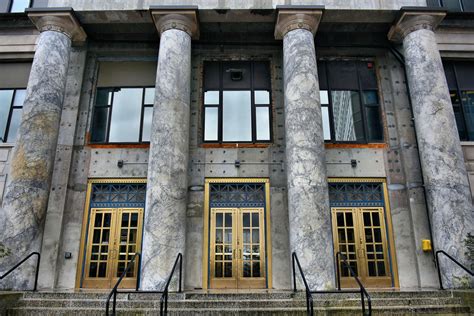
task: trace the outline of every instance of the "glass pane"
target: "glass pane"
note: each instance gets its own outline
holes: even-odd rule
[[[258,277],[262,276],[260,274],[260,262],[253,262],[253,267],[252,265],[253,271],[253,277]]]
[[[244,215],[243,213],[243,226],[246,227],[250,227],[250,215],[249,213],[245,213]]]
[[[451,11],[461,11],[461,7],[460,0],[442,0],[443,7],[446,8]]]
[[[110,131],[109,140],[111,142],[138,142],[139,135],[141,114],[142,98],[142,89],[138,88],[126,88],[114,93],[113,110],[112,110]]]
[[[107,89],[101,88],[97,90],[96,102],[96,106],[106,106],[111,105],[112,94],[111,89]]]
[[[92,123],[91,142],[105,142],[106,140],[106,135],[107,125],[109,114],[109,108],[95,108],[94,111],[93,121]]]
[[[222,243],[223,241],[222,233],[222,229],[216,229],[216,243]]]
[[[377,105],[378,103],[378,98],[377,91],[363,91],[362,93],[363,101],[364,105]]]
[[[259,227],[259,214],[257,213],[252,213],[252,227]]]
[[[13,93],[13,90],[0,90],[0,139],[1,137],[3,142],[7,140],[3,140],[10,110]]]
[[[474,90],[470,91],[462,91],[461,93],[461,97],[463,105],[466,122],[467,124],[468,140],[474,140]]]
[[[332,91],[331,93],[334,121],[335,137],[337,141],[353,141],[364,140],[364,133],[362,121],[362,117],[360,105],[359,94],[357,91]]]
[[[216,227],[223,227],[223,214],[221,213],[217,213],[216,216]]]
[[[154,87],[152,88],[145,88],[145,98],[144,103],[148,105],[153,105],[154,103],[155,92],[155,88]]]
[[[451,100],[453,107],[457,127],[460,138],[460,140],[464,141],[467,140],[467,132],[465,126],[463,115],[462,113],[460,101],[458,93],[455,91],[450,91],[451,99]]]
[[[259,229],[253,229],[252,232],[252,243],[259,243]]]
[[[255,100],[255,104],[270,104],[270,95],[269,91],[261,90],[259,91],[255,91],[254,94]]]
[[[207,141],[217,141],[218,139],[218,108],[216,107],[206,107],[205,110],[205,119],[204,136],[204,140]]]
[[[252,141],[251,118],[251,104],[250,91],[223,91],[223,141]]]
[[[243,242],[246,243],[250,243],[250,229],[244,229],[243,234]]]
[[[207,105],[218,105],[219,103],[219,91],[208,91],[204,93],[204,104]]]
[[[22,89],[20,90],[16,90],[15,95],[14,101],[13,104],[15,106],[23,106],[26,95],[26,89]]]
[[[251,277],[251,273],[250,262],[244,262],[243,265],[243,277]]]
[[[145,107],[144,110],[143,124],[142,137],[142,141],[145,142],[149,142],[150,140],[152,121],[153,111],[153,107]]]
[[[23,12],[24,12],[25,9],[29,7],[29,0],[13,0],[13,1],[10,12],[14,13]]]
[[[216,262],[215,265],[215,277],[222,277],[223,273],[222,272],[222,262]]]
[[[232,243],[232,230],[230,229],[226,229],[225,232],[225,243],[229,243],[228,244]]]
[[[379,108],[378,106],[367,106],[366,109],[367,122],[368,136],[368,140],[371,141],[381,141],[383,140],[383,136],[382,127]]]
[[[230,213],[226,213],[225,216],[225,226],[228,227],[232,227],[232,215]]]
[[[337,213],[336,216],[337,222],[337,226],[339,227],[343,227],[344,225],[344,214],[342,213]]]
[[[270,120],[269,107],[256,107],[256,118],[257,140],[270,140]]]
[[[328,91],[322,90],[320,92],[320,102],[322,105],[326,105],[329,104]]]
[[[232,262],[225,262],[224,265],[224,277],[232,277]]]
[[[12,113],[9,129],[7,138],[7,142],[15,142],[17,136],[19,125],[20,127],[22,113],[22,109],[18,109],[14,109]]]
[[[321,108],[322,112],[323,126],[323,130],[324,140],[331,140],[330,118],[329,115],[329,108],[327,107],[323,107]]]

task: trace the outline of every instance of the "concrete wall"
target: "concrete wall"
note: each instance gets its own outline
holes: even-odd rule
[[[147,9],[152,5],[198,5],[200,9],[269,9],[274,8],[278,5],[323,5],[328,9],[375,9],[396,10],[403,6],[426,6],[426,0],[321,0],[317,1],[299,0],[259,0],[255,1],[249,0],[244,1],[224,0],[149,0],[132,0],[110,1],[72,0],[48,0],[48,6],[53,7],[72,7],[76,10],[124,10]]]

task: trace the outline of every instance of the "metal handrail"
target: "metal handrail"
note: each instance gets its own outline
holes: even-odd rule
[[[371,298],[369,294],[364,287],[354,271],[347,261],[347,257],[341,252],[337,252],[336,255],[336,263],[338,290],[341,291],[340,271],[339,266],[340,258],[342,258],[342,263],[346,266],[344,267],[348,268],[351,274],[354,278],[359,286],[361,297],[361,301],[362,311],[363,315],[366,315],[365,310],[365,304],[364,295],[367,299],[368,307],[368,316],[372,316],[372,311]]]
[[[294,292],[298,291],[297,290],[296,283],[296,274],[295,263],[296,263],[298,268],[305,287],[306,295],[306,297],[307,315],[312,316],[313,316],[314,313],[313,308],[313,300],[312,296],[311,291],[308,285],[303,271],[299,262],[299,260],[295,252],[293,252],[292,255],[292,262],[293,278],[293,282]]]
[[[437,250],[435,254],[437,270],[439,279],[440,287],[441,290],[444,290],[444,287],[443,287],[441,274],[439,260],[439,255],[440,253],[445,255],[446,256],[464,270],[472,276],[474,276],[474,272],[470,270],[459,262],[454,258],[443,250]]]
[[[106,313],[105,311],[106,316],[110,315],[109,314],[109,309],[110,301],[113,295],[112,315],[116,316],[116,296],[117,298],[118,287],[123,279],[134,264],[135,258],[138,257],[137,265],[138,269],[137,270],[137,274],[136,291],[138,291],[140,280],[140,264],[141,254],[139,253],[135,253],[132,258],[129,262],[126,268],[116,283],[114,287],[110,293],[109,294],[106,303]]]
[[[36,265],[35,278],[34,287],[32,291],[36,291],[37,289],[38,276],[39,272],[39,268],[40,260],[41,256],[39,252],[32,252],[3,275],[1,277],[0,275],[0,280],[4,279],[7,276],[15,270],[31,257],[35,255],[37,256],[37,261]]]
[[[182,286],[181,288],[182,280],[182,261],[183,261],[181,253],[178,253],[172,269],[165,286],[160,301],[160,316],[167,315],[168,295],[169,291],[168,290],[170,283],[175,271],[177,265],[179,260],[179,275],[178,288],[179,286],[178,292],[181,293],[182,291]]]

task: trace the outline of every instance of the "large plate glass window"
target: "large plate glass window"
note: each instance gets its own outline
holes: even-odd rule
[[[320,83],[320,97],[322,109],[323,128],[325,141],[332,142],[351,142],[358,143],[379,142],[383,142],[383,130],[382,126],[377,81],[373,62],[351,61],[323,61],[318,63],[318,67]]]
[[[427,0],[427,3],[428,7],[441,7],[445,8],[450,11],[458,12],[463,11],[474,11],[474,1],[470,0]]]
[[[474,141],[474,62],[470,62],[464,61],[460,62],[448,61],[443,61],[450,94],[458,130],[461,141]]]
[[[254,62],[204,62],[203,125],[204,129],[203,138],[204,142],[224,143],[241,142],[254,143],[271,141],[271,88],[269,62]]]
[[[141,88],[98,88],[96,98],[92,123],[91,143],[136,143],[149,142],[152,118],[155,87]]]
[[[23,108],[23,104],[25,99],[26,93],[26,89],[0,89],[0,142],[6,142],[11,143],[15,142],[21,120]]]

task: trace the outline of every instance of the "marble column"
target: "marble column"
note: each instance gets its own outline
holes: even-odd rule
[[[178,253],[185,253],[186,212],[187,204],[187,181],[189,138],[190,100],[191,68],[191,39],[198,35],[198,26],[195,6],[178,10],[170,10],[152,9],[152,15],[161,38],[159,48],[154,109],[150,145],[147,181],[147,192],[143,239],[142,280],[141,288],[148,290],[158,290],[163,288]]]
[[[2,267],[8,268],[31,252],[41,250],[44,225],[54,160],[57,142],[71,46],[72,41],[85,41],[85,34],[73,14],[72,10],[61,10],[53,12],[33,10],[28,14],[41,33],[39,37],[30,75],[23,109],[22,120],[13,152],[2,209],[0,209],[0,242],[10,250],[11,255],[2,261]],[[25,289],[31,289],[33,285],[34,274],[33,269],[35,260],[30,260],[24,268],[3,281],[0,286],[8,288]]]
[[[335,283],[334,260],[331,221],[331,215],[329,207],[324,142],[314,39],[314,35],[322,15],[322,10],[279,10],[275,33],[276,39],[283,39],[285,112],[286,150],[290,246],[291,252],[296,252],[311,288],[317,290],[333,288]]]
[[[467,255],[468,249],[466,243],[469,234],[474,235],[473,208],[467,174],[453,109],[434,30],[443,19],[446,14],[442,12],[416,11],[403,11],[399,19],[389,32],[389,39],[403,42],[403,49],[405,57],[406,69],[411,96],[421,162],[423,170],[435,249],[445,251],[469,267],[470,263]],[[458,287],[466,285],[471,282],[464,272],[456,267],[453,263],[443,259],[441,263],[443,281],[446,287]]]

